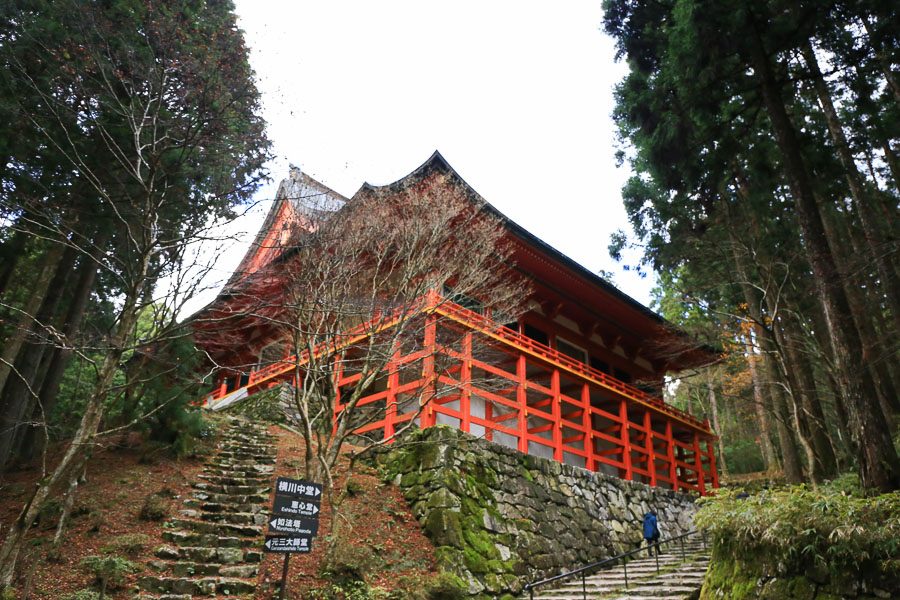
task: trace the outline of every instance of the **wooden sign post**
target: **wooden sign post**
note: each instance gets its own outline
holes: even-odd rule
[[[321,484],[300,480],[278,477],[275,483],[275,495],[264,546],[265,552],[283,553],[285,557],[280,587],[279,600],[284,600],[287,582],[290,556],[294,553],[311,553],[313,539],[318,531],[320,504],[323,489]]]

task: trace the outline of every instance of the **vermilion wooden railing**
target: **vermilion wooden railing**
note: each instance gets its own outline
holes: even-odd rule
[[[515,439],[515,446],[524,453],[542,446],[560,462],[575,456],[589,469],[614,468],[622,478],[642,480],[652,485],[666,484],[675,490],[693,490],[703,494],[708,486],[719,487],[709,424],[609,375],[433,293],[422,299],[420,311],[428,315],[422,347],[404,356],[397,354],[387,366],[387,389],[363,397],[357,405],[375,407],[379,416],[356,430],[358,434],[377,433],[387,438],[393,435],[397,427],[415,418],[421,427],[433,426],[441,417],[468,432],[478,427],[486,439]],[[296,365],[306,363],[306,353],[249,373],[248,392],[291,378]],[[515,373],[472,357],[473,334],[504,354],[515,366]],[[371,335],[376,327],[370,322],[344,335],[339,343],[316,350],[330,355]],[[463,331],[462,352],[438,345],[436,333],[438,325]],[[474,367],[507,384],[506,394],[482,387],[470,377]],[[415,361],[422,362],[421,376],[401,385],[397,372]],[[539,367],[549,377],[548,386],[527,377],[527,369]],[[437,373],[434,369],[436,355],[454,361],[454,368]],[[442,397],[425,399],[424,389],[434,390],[436,385],[454,391]],[[563,392],[560,382],[565,376],[568,387],[581,386],[576,398]],[[340,376],[338,390],[354,384],[360,376]],[[615,408],[593,405],[592,398],[602,394]],[[399,315],[378,322],[378,331],[394,326]],[[402,411],[417,394],[424,407]],[[233,392],[220,388],[210,398],[212,403]],[[472,412],[473,398],[482,403],[484,414]],[[338,400],[335,417],[344,409]],[[529,400],[529,394],[542,399]]]

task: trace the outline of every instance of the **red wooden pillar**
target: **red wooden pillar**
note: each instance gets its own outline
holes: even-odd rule
[[[551,411],[553,422],[553,426],[551,430],[551,437],[553,446],[553,458],[559,462],[563,462],[562,433],[561,401],[560,386],[560,377],[558,369],[554,369],[551,375],[551,388],[552,398]]]
[[[523,453],[528,453],[528,443],[527,434],[528,430],[527,417],[527,371],[526,358],[524,354],[520,353],[516,361],[516,378],[517,382],[516,395],[518,409],[517,414],[518,450]]]
[[[647,452],[648,468],[650,483],[651,486],[657,486],[655,459],[655,454],[653,438],[652,422],[651,415],[649,410],[645,410],[644,419],[643,423],[646,431],[645,447]]]
[[[699,438],[699,433],[694,432],[693,437],[694,459],[694,464],[697,475],[697,484],[700,495],[705,495],[704,474],[702,462],[702,455],[700,451]]]
[[[394,435],[398,411],[398,405],[397,390],[399,386],[399,365],[398,363],[400,354],[398,349],[392,356],[387,365],[388,375],[387,388],[387,393],[385,401],[384,434],[384,439]]]
[[[460,427],[463,432],[470,432],[471,418],[471,401],[472,379],[471,373],[472,367],[472,333],[468,332],[464,334],[462,341],[462,352],[463,356],[460,373],[460,406],[461,420]]]
[[[227,394],[227,378],[223,377],[220,385],[218,389],[218,395],[213,397],[217,399],[223,397]]]
[[[594,455],[595,451],[593,432],[594,432],[590,408],[590,389],[588,383],[582,385],[581,399],[582,407],[582,424],[585,430],[583,441],[583,447],[586,453],[585,464],[585,468],[590,471],[595,471],[596,467]]]
[[[667,420],[665,432],[667,448],[667,456],[669,471],[669,476],[672,482],[672,489],[677,492],[679,488],[678,472],[676,464],[674,439],[672,429],[672,424],[670,420]]]
[[[424,343],[423,348],[425,352],[423,359],[423,386],[420,396],[420,406],[422,407],[420,415],[420,425],[422,429],[436,425],[436,416],[433,408],[435,391],[435,364],[436,342],[436,317],[432,314],[427,314],[425,320]]]
[[[710,476],[712,487],[717,488],[719,487],[719,483],[715,453],[712,440],[707,440],[706,442],[709,461]]]
[[[619,416],[621,420],[621,437],[623,449],[623,461],[625,468],[624,479],[629,480],[633,480],[630,433],[630,429],[627,406],[627,401],[623,398],[620,402]]]

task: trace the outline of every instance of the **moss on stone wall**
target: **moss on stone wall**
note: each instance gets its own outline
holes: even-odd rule
[[[392,449],[376,455],[385,477],[399,486],[430,539],[435,543],[440,566],[466,581],[473,598],[505,598],[520,593],[525,583],[619,553],[640,543],[640,518],[651,506],[663,515],[667,535],[676,535],[689,529],[694,508],[693,498],[531,456],[465,434],[455,429],[441,426],[413,432]]]

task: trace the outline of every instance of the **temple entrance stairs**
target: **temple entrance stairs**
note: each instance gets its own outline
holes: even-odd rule
[[[167,523],[163,537],[168,543],[156,550],[157,561],[152,564],[160,574],[141,578],[137,584],[142,591],[139,599],[184,600],[198,596],[241,596],[255,593],[261,558],[260,540],[264,532],[276,453],[273,438],[263,425],[256,425],[242,418],[228,417],[222,420],[225,427],[217,452],[207,463],[198,481],[193,484],[193,497],[186,500],[180,515]]]
[[[709,562],[708,551],[700,538],[686,542],[683,549],[677,545],[663,551],[659,558],[644,556],[630,560],[627,564],[627,580],[621,564],[586,577],[583,584],[579,576],[551,588],[534,590],[533,600],[686,600],[698,597]],[[530,598],[526,592],[522,598]]]

